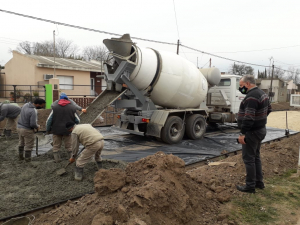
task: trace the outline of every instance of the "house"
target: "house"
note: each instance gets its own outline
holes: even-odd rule
[[[294,80],[289,80],[291,81],[287,81],[287,90],[288,92],[286,93],[291,94],[295,94],[298,90],[298,85],[294,83]]]
[[[3,75],[2,82],[5,90],[0,93],[2,97],[8,97],[11,91],[17,90],[18,93],[27,94],[31,96],[35,94],[32,93],[39,93],[42,97],[44,91],[43,86],[49,83],[49,79],[54,78],[59,78],[59,89],[64,92],[69,96],[74,97],[78,96],[93,97],[101,93],[105,88],[106,84],[105,80],[96,76],[102,74],[103,70],[100,62],[96,61],[88,61],[40,56],[23,54],[13,50],[13,58],[8,61],[5,65],[5,74]],[[13,85],[17,85],[14,88]]]
[[[269,95],[272,102],[286,102],[288,101],[287,96],[287,82],[284,81],[278,78],[273,78],[273,80],[270,78],[261,78],[256,80],[256,85],[266,93]],[[271,86],[271,80],[272,82],[272,91],[270,90]]]

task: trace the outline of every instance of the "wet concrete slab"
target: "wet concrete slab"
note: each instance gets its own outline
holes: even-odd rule
[[[107,159],[121,160],[127,162],[133,162],[150,155],[154,154],[158,151],[161,151],[167,154],[172,154],[181,158],[188,164],[207,159],[216,156],[221,155],[221,152],[225,150],[229,152],[240,150],[242,146],[235,141],[239,135],[239,130],[233,125],[229,125],[225,126],[221,126],[217,129],[208,129],[204,137],[199,140],[192,140],[184,138],[181,143],[173,145],[166,144],[155,139],[157,138],[134,135],[115,130],[111,127],[96,127],[102,133],[105,138],[105,144],[102,153],[102,158]],[[285,136],[285,130],[276,128],[267,128],[267,135],[263,142],[265,142]],[[46,152],[53,147],[47,141],[44,145],[39,147],[39,154]],[[290,135],[298,132],[290,131]]]

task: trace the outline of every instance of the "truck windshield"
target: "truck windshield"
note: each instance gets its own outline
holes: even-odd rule
[[[216,86],[230,86],[231,84],[231,80],[229,79],[221,79],[220,83]]]

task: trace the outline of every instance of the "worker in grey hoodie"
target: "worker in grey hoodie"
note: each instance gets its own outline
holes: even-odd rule
[[[0,103],[0,122],[7,118],[7,120],[3,135],[4,136],[10,137],[11,135],[11,131],[16,129],[17,121],[19,115],[21,111],[21,108],[18,106],[11,104],[6,104]]]
[[[30,160],[31,162],[31,152],[34,145],[34,130],[38,131],[40,126],[38,125],[37,120],[37,110],[35,109],[40,109],[45,107],[45,100],[43,99],[39,98],[35,99],[34,103],[29,102],[24,105],[21,110],[20,117],[18,121],[17,129],[19,137],[19,159],[22,160],[24,159],[24,149],[25,151],[25,161],[29,162]]]

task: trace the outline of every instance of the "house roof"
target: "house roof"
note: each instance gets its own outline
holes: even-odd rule
[[[38,60],[38,62],[37,67],[52,68],[60,69],[73,70],[83,71],[98,72],[103,72],[103,68],[101,71],[101,66],[100,62],[94,61],[95,60],[91,61],[93,62],[80,60],[61,58],[55,58],[55,64],[54,62],[54,58],[52,57],[41,56],[33,55],[25,55],[27,56],[34,59]]]

